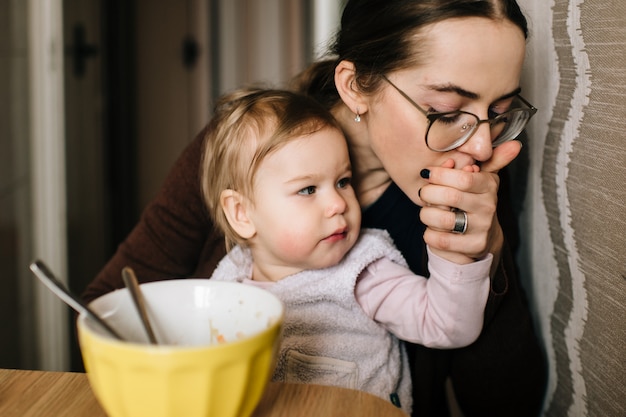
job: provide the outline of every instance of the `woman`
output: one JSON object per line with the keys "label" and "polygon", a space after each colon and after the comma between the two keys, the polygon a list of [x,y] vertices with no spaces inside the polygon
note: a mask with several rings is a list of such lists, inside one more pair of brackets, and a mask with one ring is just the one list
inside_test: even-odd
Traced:
{"label": "woman", "polygon": [[[297,88],[310,94],[329,107],[345,131],[352,157],[354,186],[363,212],[363,226],[387,229],[414,272],[426,275],[426,244],[436,254],[457,264],[470,263],[492,253],[491,291],[485,312],[484,328],[477,342],[463,349],[435,350],[408,344],[412,367],[414,414],[421,416],[448,416],[445,385],[448,378],[465,416],[531,416],[539,413],[545,388],[546,372],[542,352],[534,334],[526,302],[515,273],[509,243],[514,238],[499,225],[508,219],[507,213],[496,212],[500,180],[497,173],[516,157],[522,145],[514,140],[535,110],[519,96],[519,82],[525,50],[526,21],[514,0],[350,0],[344,11],[332,59],[316,64],[298,79]],[[138,225],[84,294],[88,300],[123,285],[120,270],[126,265],[132,265],[143,281],[185,276],[209,276],[224,253],[223,237],[216,233],[202,205],[198,175],[203,132],[180,157],[156,199],[147,207]]]}

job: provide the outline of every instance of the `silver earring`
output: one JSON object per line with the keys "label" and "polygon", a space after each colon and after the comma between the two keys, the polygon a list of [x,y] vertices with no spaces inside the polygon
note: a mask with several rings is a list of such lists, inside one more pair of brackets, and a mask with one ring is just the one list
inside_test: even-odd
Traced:
{"label": "silver earring", "polygon": [[359,109],[357,107],[356,114],[354,120],[355,122],[359,123],[361,121],[361,117],[359,113]]}

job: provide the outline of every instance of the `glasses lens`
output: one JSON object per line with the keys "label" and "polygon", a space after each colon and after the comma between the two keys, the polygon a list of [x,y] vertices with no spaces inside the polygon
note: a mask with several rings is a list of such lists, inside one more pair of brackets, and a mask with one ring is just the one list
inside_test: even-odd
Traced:
{"label": "glasses lens", "polygon": [[[428,131],[426,141],[431,150],[444,152],[454,149],[464,144],[475,132],[479,123],[478,117],[470,113],[460,112],[454,112],[439,116],[434,120],[431,121],[430,129]],[[516,138],[522,131],[532,116],[532,111],[528,109],[513,109],[490,120],[491,135],[494,147]]]}
{"label": "glasses lens", "polygon": [[494,147],[511,140],[515,139],[522,131],[527,124],[532,114],[528,109],[514,109],[498,117],[491,127]]}
{"label": "glasses lens", "polygon": [[427,144],[432,150],[439,151],[445,151],[450,150],[462,145],[474,132],[478,124],[479,120],[475,115],[469,113],[459,112],[453,112],[438,116],[435,120],[431,122],[430,128],[427,134]]}

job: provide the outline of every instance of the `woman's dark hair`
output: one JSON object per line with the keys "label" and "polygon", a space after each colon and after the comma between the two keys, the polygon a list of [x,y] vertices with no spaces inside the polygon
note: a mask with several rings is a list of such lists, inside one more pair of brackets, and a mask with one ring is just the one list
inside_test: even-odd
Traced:
{"label": "woman's dark hair", "polygon": [[527,38],[528,34],[527,21],[515,0],[351,0],[345,5],[341,21],[341,26],[329,54],[332,58],[315,63],[293,80],[292,87],[313,97],[330,109],[340,100],[334,82],[334,70],[339,61],[346,60],[352,62],[357,70],[355,80],[359,89],[364,92],[372,92],[376,90],[381,80],[381,75],[419,63],[420,56],[415,47],[416,37],[425,26],[452,18],[475,17],[483,17],[496,20],[501,19],[508,20],[517,25]]}

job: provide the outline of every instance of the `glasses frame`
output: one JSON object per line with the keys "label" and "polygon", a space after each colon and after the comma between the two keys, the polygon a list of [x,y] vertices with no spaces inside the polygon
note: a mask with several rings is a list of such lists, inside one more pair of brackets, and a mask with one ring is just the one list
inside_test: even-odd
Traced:
{"label": "glasses frame", "polygon": [[[392,82],[384,75],[381,77],[394,88],[398,92],[414,107],[428,119],[428,126],[425,135],[425,143],[430,150],[437,152],[446,152],[457,148],[465,144],[474,134],[478,129],[479,125],[483,123],[488,123],[492,125],[504,118],[512,112],[517,112],[521,110],[530,113],[521,131],[511,138],[501,142],[497,140],[491,142],[494,148],[504,143],[514,139],[522,132],[528,122],[538,110],[538,109],[525,99],[519,94],[514,95],[525,105],[529,107],[526,109],[520,107],[511,109],[492,118],[485,119],[481,119],[476,115],[470,112],[458,110],[447,112],[430,112],[425,110],[420,106],[403,91]],[[473,116],[478,121],[464,140],[458,140],[448,147],[444,149],[435,149],[430,146],[428,142],[428,134],[434,122],[440,118],[453,114],[459,114],[459,113]]]}

